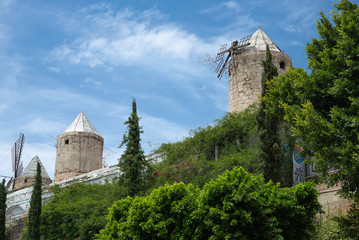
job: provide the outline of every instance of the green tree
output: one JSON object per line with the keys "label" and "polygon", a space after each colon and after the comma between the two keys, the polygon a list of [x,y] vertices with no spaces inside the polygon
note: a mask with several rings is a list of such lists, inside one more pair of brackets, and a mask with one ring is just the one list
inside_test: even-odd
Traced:
{"label": "green tree", "polygon": [[359,203],[359,160],[359,49],[359,10],[357,5],[347,0],[342,0],[337,4],[333,4],[338,11],[332,11],[332,22],[320,11],[320,18],[317,22],[317,27],[320,39],[313,38],[312,43],[307,44],[306,51],[308,55],[310,75],[301,69],[292,69],[286,74],[271,81],[267,96],[264,98],[272,113],[278,113],[291,124],[295,136],[300,139],[306,154],[314,156],[315,166],[327,182],[331,185],[341,182],[342,186],[342,195]]}
{"label": "green tree", "polygon": [[321,208],[317,198],[318,194],[313,183],[300,184],[294,187],[288,188],[280,188],[271,181],[266,183],[261,175],[254,176],[246,172],[241,168],[236,168],[231,171],[228,171],[206,185],[201,192],[198,198],[198,207],[197,211],[193,213],[194,218],[199,218],[196,234],[197,239],[307,239],[314,230],[316,215]]}
{"label": "green tree", "polygon": [[291,188],[280,188],[272,182],[266,183],[261,175],[254,176],[246,172],[241,168],[237,168],[226,172],[215,180],[205,185],[203,190],[181,183],[165,186],[153,191],[150,195],[142,197],[128,197],[118,201],[110,208],[107,227],[99,233],[97,239],[200,239],[308,239],[309,234],[314,230],[316,215],[320,208],[317,198],[318,194],[313,183],[300,184]]}
{"label": "green tree", "polygon": [[[262,163],[263,161],[264,169],[263,174],[266,181],[272,180],[274,182],[281,182],[281,171],[283,159],[284,157],[281,150],[280,145],[280,140],[278,132],[279,122],[278,117],[270,113],[266,112],[266,102],[262,101],[261,100],[260,105],[256,119],[257,121],[260,140],[260,156]],[[278,74],[277,69],[274,65],[272,61],[272,56],[269,49],[268,44],[266,47],[266,60],[261,62],[264,69],[262,75],[262,88],[261,97],[265,96],[267,92],[267,82],[279,75]]]}
{"label": "green tree", "polygon": [[106,216],[108,212],[108,208],[112,206],[114,202],[118,200],[125,186],[121,186],[116,182],[107,182],[103,184],[90,184],[80,183],[72,184],[61,189],[57,184],[50,190],[53,191],[54,195],[48,203],[42,208],[41,223],[41,234],[42,238],[47,240],[70,239],[93,239],[94,235],[99,233],[99,231],[105,227],[107,223]]}
{"label": "green tree", "polygon": [[191,214],[196,207],[196,200],[199,190],[191,185],[186,185],[182,183],[177,183],[170,186],[168,184],[153,191],[150,195],[143,197],[129,197],[119,200],[110,208],[108,218],[108,223],[105,229],[100,232],[96,239],[102,240],[113,239],[127,239],[129,240],[136,239],[140,240],[145,239],[192,239],[196,225],[191,218]]}
{"label": "green tree", "polygon": [[5,224],[6,216],[6,204],[7,194],[5,184],[5,180],[4,178],[1,185],[0,183],[0,240],[5,240],[6,238],[6,228]]}
{"label": "green tree", "polygon": [[300,139],[305,152],[315,164],[315,168],[321,173],[322,179],[331,186],[340,182],[342,187],[340,195],[353,201],[352,208],[348,216],[338,217],[341,233],[350,235],[354,239],[359,239],[359,229],[358,225],[359,213],[356,206],[359,202],[359,81],[359,6],[347,0],[342,0],[333,6],[337,9],[331,12],[331,20],[326,17],[323,12],[320,12],[320,18],[317,22],[319,38],[313,38],[312,42],[307,44],[306,51],[308,55],[308,66],[312,73],[308,74],[302,69],[291,69],[283,76],[274,79],[271,83],[265,100],[270,107],[269,111],[280,115],[291,124],[295,136]]}
{"label": "green tree", "polygon": [[132,112],[129,118],[124,124],[128,125],[127,126],[127,132],[123,135],[123,140],[120,146],[126,145],[126,149],[125,151],[119,160],[119,166],[122,173],[122,177],[120,179],[121,184],[126,184],[128,187],[129,195],[133,196],[140,191],[143,180],[145,173],[145,171],[148,166],[140,142],[141,141],[140,134],[143,133],[142,129],[139,125],[139,118],[137,114],[136,102],[133,98],[132,107]]}
{"label": "green tree", "polygon": [[37,164],[37,171],[35,183],[32,194],[30,202],[30,206],[26,231],[25,234],[25,239],[32,240],[40,240],[40,232],[41,218],[42,196],[42,189],[41,166],[39,162]]}

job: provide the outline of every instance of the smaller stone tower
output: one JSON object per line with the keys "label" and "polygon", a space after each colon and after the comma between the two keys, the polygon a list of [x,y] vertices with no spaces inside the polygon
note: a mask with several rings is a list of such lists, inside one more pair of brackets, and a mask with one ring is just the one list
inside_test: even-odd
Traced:
{"label": "smaller stone tower", "polygon": [[242,51],[235,56],[235,61],[236,65],[234,71],[231,71],[229,75],[229,112],[240,112],[242,111],[252,104],[259,101],[259,97],[261,93],[261,82],[263,69],[262,64],[262,60],[265,60],[266,56],[266,45],[268,45],[272,55],[272,61],[278,70],[278,74],[281,75],[285,73],[288,68],[292,66],[292,59],[280,49],[266,34],[259,26],[257,31],[250,37],[248,46],[241,48]]}
{"label": "smaller stone tower", "polygon": [[49,176],[44,167],[38,156],[35,156],[30,162],[28,166],[25,169],[20,175],[19,177],[15,179],[14,190],[16,190],[31,186],[35,184],[36,177],[37,173],[37,163],[39,162],[41,166],[42,185],[43,184],[48,184],[52,182],[52,181]]}
{"label": "smaller stone tower", "polygon": [[54,181],[56,182],[85,173],[93,171],[102,168],[103,144],[104,140],[97,132],[91,124],[83,112],[81,112],[65,131],[57,137],[57,149]]}

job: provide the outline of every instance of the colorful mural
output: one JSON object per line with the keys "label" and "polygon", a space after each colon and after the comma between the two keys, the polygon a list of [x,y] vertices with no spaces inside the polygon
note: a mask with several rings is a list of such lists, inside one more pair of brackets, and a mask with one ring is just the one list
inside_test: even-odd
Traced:
{"label": "colorful mural", "polygon": [[301,182],[304,182],[305,178],[305,165],[303,162],[305,158],[304,156],[300,156],[300,151],[301,153],[302,149],[301,147],[296,146],[293,153],[293,181],[294,185],[296,185]]}

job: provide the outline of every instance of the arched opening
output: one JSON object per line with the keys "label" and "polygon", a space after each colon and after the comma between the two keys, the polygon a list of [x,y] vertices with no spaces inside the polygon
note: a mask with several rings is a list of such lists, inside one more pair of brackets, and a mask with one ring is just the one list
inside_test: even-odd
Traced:
{"label": "arched opening", "polygon": [[6,217],[7,219],[12,218],[25,213],[24,209],[21,207],[17,205],[15,206],[13,206],[8,209],[6,213]]}

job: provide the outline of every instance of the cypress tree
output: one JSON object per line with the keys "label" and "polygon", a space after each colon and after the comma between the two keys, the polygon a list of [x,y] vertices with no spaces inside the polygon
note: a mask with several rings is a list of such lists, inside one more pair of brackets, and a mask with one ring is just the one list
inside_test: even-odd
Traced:
{"label": "cypress tree", "polygon": [[6,216],[6,202],[7,196],[5,184],[5,180],[4,178],[1,185],[0,183],[0,240],[5,240],[6,238],[6,228],[5,224]]}
{"label": "cypress tree", "polygon": [[37,171],[35,183],[32,194],[31,198],[30,205],[27,227],[27,239],[30,240],[40,240],[40,230],[41,218],[42,196],[42,191],[41,187],[42,183],[41,172],[41,166],[39,162],[37,164]]}
{"label": "cypress tree", "polygon": [[141,186],[144,175],[145,170],[147,166],[146,160],[140,142],[141,141],[140,134],[143,133],[142,129],[139,125],[139,118],[137,114],[136,102],[133,98],[132,107],[132,112],[128,119],[124,124],[127,125],[127,132],[123,135],[123,140],[120,146],[126,145],[126,149],[124,153],[119,160],[119,166],[122,173],[120,180],[120,182],[125,183],[128,187],[130,197],[136,195],[141,188]]}
{"label": "cypress tree", "polygon": [[[280,182],[281,178],[281,170],[283,158],[282,152],[280,148],[280,141],[278,131],[279,125],[279,121],[278,117],[271,115],[266,112],[266,105],[264,101],[261,101],[258,113],[256,117],[258,128],[260,140],[260,157],[263,164],[264,169],[263,174],[266,181],[272,180],[275,183]],[[267,87],[267,82],[279,75],[278,74],[277,69],[272,62],[272,56],[268,44],[266,47],[266,60],[261,62],[264,69],[262,75],[262,88],[261,97],[264,97],[266,95]]]}

